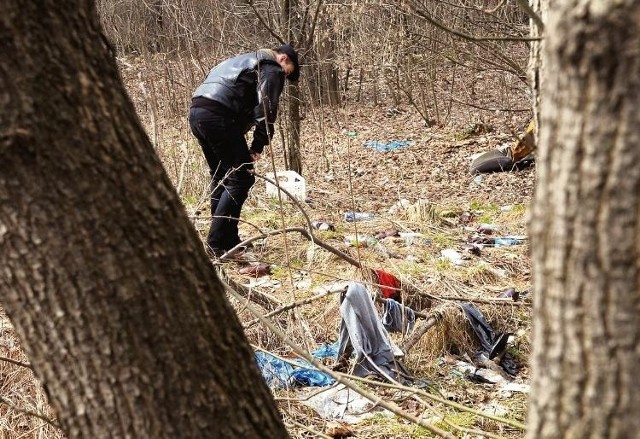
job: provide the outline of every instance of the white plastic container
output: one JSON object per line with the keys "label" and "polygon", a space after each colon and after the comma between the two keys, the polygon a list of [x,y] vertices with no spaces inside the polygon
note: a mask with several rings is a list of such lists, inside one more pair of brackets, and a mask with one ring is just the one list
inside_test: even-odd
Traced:
{"label": "white plastic container", "polygon": [[[297,199],[301,201],[305,201],[307,197],[305,179],[294,171],[290,170],[284,171],[277,171],[277,182],[281,188],[287,191]],[[278,198],[278,188],[273,184],[267,180],[266,185],[266,192],[268,196]],[[271,180],[276,181],[275,173],[266,173],[265,176]],[[283,200],[287,201],[290,198],[283,192],[281,195]]]}

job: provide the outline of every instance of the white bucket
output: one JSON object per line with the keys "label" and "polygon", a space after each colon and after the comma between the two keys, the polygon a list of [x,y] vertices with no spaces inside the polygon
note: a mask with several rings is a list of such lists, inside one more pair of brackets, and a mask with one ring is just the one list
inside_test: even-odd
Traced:
{"label": "white bucket", "polygon": [[[277,181],[280,187],[288,192],[297,199],[301,201],[305,201],[307,197],[305,179],[294,171],[290,170],[284,171],[277,171]],[[275,185],[268,181],[266,183],[266,192],[268,196],[274,197],[278,198],[278,189]],[[271,180],[276,181],[276,176],[272,173],[266,173],[265,176]],[[283,200],[287,201],[290,198],[284,193],[281,194]]]}

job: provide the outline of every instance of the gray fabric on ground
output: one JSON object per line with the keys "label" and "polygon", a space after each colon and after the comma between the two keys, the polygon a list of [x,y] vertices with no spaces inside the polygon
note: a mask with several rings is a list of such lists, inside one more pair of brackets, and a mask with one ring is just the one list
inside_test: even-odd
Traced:
{"label": "gray fabric on ground", "polygon": [[405,306],[393,299],[386,299],[383,306],[382,322],[386,330],[392,332],[399,332],[408,333],[412,330],[415,323],[415,312],[410,308]]}
{"label": "gray fabric on ground", "polygon": [[379,318],[371,297],[364,285],[357,283],[351,283],[348,288],[340,307],[342,319],[340,331],[340,341],[338,351],[338,359],[349,357],[354,349],[356,354],[356,363],[353,374],[362,377],[372,374],[377,375],[388,380],[397,380],[404,381],[408,374],[402,365],[394,356],[403,354],[391,341]]}

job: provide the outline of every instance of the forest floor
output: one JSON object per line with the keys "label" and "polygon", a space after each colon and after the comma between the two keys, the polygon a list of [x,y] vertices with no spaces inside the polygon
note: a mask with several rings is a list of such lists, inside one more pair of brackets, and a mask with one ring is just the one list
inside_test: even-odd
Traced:
{"label": "forest floor", "polygon": [[[527,358],[529,353],[530,311],[530,264],[528,239],[515,246],[481,245],[472,249],[470,244],[507,236],[527,237],[527,214],[534,184],[535,168],[479,176],[468,173],[471,155],[513,143],[513,134],[490,123],[473,123],[457,129],[449,127],[426,128],[420,117],[409,109],[392,109],[372,106],[338,110],[310,125],[320,128],[304,130],[302,142],[304,173],[307,196],[299,206],[269,196],[259,178],[246,205],[240,234],[246,238],[261,234],[255,230],[270,231],[287,227],[305,227],[306,217],[332,225],[333,231],[312,230],[316,238],[356,260],[364,270],[312,243],[298,233],[268,237],[253,249],[257,262],[269,264],[271,275],[254,276],[245,264],[225,264],[226,272],[240,283],[283,304],[311,300],[278,324],[288,337],[310,352],[322,345],[336,342],[340,327],[339,294],[317,297],[353,282],[372,282],[363,271],[379,268],[401,279],[404,303],[428,316],[442,313],[443,317],[404,357],[405,365],[418,382],[428,382],[430,391],[447,401],[455,402],[482,412],[525,423],[528,388]],[[457,437],[524,436],[523,430],[426,398],[412,399],[406,390],[373,388],[376,394],[396,403],[408,413],[432,423]],[[507,353],[519,366],[514,376],[507,376],[491,364],[479,364],[474,355],[482,348],[460,308],[461,303],[471,303],[480,310],[495,333],[511,333]],[[290,429],[298,437],[315,437],[305,430],[311,426],[322,432],[331,432],[335,425],[302,402],[290,402],[308,396],[308,391],[278,389],[277,394]],[[378,414],[348,427],[357,437],[378,438],[432,437],[433,433],[407,420]],[[256,325],[247,330],[250,341],[258,348],[286,358],[295,356],[287,343]],[[267,156],[256,167],[260,175],[283,167]],[[345,212],[362,212],[374,214],[370,221],[346,222]],[[511,287],[524,299],[517,302],[497,297]],[[254,320],[237,301],[241,321]],[[384,231],[397,231],[399,235],[370,240]],[[410,336],[391,335],[400,346]],[[479,376],[492,369],[498,373],[486,380]],[[373,146],[402,147],[384,152],[369,146]],[[201,218],[201,231],[206,232],[207,219]],[[374,283],[368,286],[373,293],[381,292]]]}
{"label": "forest floor", "polygon": [[[444,127],[428,127],[412,108],[354,104],[342,108],[306,113],[302,126],[302,152],[306,197],[297,204],[268,196],[265,181],[258,178],[243,211],[241,237],[249,238],[289,227],[303,227],[328,246],[351,257],[351,262],[313,243],[298,232],[278,234],[254,241],[253,264],[231,262],[221,265],[228,279],[280,305],[308,301],[276,317],[274,325],[287,335],[287,340],[256,323],[242,300],[231,298],[254,348],[285,358],[294,358],[293,343],[309,351],[337,342],[341,320],[339,294],[331,294],[354,282],[365,282],[373,293],[380,291],[367,275],[367,269],[380,269],[401,279],[404,302],[426,316],[439,315],[439,320],[402,359],[421,394],[413,394],[406,388],[385,388],[369,383],[360,385],[384,400],[395,403],[407,417],[391,416],[371,405],[352,415],[353,424],[343,426],[357,437],[376,438],[434,437],[433,433],[407,419],[412,416],[459,437],[524,437],[519,425],[526,423],[531,289],[528,239],[514,246],[480,245],[472,249],[471,242],[490,242],[493,237],[527,236],[527,213],[534,185],[535,169],[475,176],[468,173],[471,155],[514,142],[514,130],[491,116]],[[199,148],[189,133],[184,118],[153,122],[140,107],[141,117],[151,137],[158,140],[157,149],[182,198],[191,219],[204,238],[209,223],[206,172]],[[38,418],[22,413],[20,409],[51,416],[45,399],[29,369],[0,360],[0,389],[4,404],[0,402],[0,437],[64,437],[55,428]],[[305,388],[273,388],[292,437],[323,437],[337,425],[306,404],[321,387]],[[511,333],[506,351],[519,367],[513,376],[505,375],[497,362],[478,364],[474,358],[481,345],[460,308],[461,303],[471,303],[480,310],[495,333]],[[0,319],[0,356],[27,363],[7,318]],[[272,151],[268,149],[255,169],[260,176],[283,168],[281,141],[276,137]],[[372,219],[356,222],[345,221],[346,211],[372,213]],[[310,230],[307,219],[331,224],[332,230]],[[497,297],[511,287],[521,294],[518,302]],[[257,264],[267,264],[269,275],[248,274]],[[383,231],[394,230],[397,234],[359,245]],[[372,146],[399,147],[385,152],[364,145],[368,142],[380,142]],[[392,334],[393,339],[401,346],[408,336]],[[524,130],[527,120],[518,120],[514,125]],[[343,416],[351,408],[342,406]],[[417,318],[418,328],[425,319]]]}

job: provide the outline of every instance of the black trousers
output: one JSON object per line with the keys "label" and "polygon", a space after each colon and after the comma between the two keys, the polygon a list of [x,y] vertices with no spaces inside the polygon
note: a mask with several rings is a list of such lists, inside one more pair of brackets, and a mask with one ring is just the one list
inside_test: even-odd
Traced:
{"label": "black trousers", "polygon": [[224,110],[217,111],[195,107],[191,107],[189,115],[189,121],[192,132],[200,144],[210,170],[211,179],[211,213],[213,217],[207,239],[207,243],[212,250],[227,250],[238,244],[240,240],[238,233],[238,222],[243,204],[248,196],[249,191],[255,181],[254,175],[250,172],[253,168],[253,163],[244,134],[244,127],[228,115],[224,114]]}

